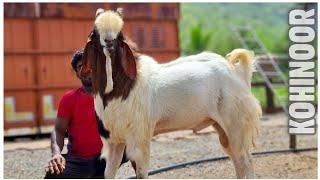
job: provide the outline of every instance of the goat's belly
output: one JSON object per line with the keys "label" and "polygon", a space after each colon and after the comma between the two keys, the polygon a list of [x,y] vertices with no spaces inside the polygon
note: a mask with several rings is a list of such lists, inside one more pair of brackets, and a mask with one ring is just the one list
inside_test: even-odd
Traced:
{"label": "goat's belly", "polygon": [[215,123],[215,121],[209,118],[196,119],[192,120],[187,120],[169,119],[166,118],[159,121],[158,121],[155,128],[154,135],[170,132],[174,131],[183,130],[192,130],[195,132],[199,131]]}

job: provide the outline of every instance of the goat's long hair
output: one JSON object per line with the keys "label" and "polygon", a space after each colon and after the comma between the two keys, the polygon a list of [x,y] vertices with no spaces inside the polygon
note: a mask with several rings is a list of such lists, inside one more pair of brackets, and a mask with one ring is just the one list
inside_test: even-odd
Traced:
{"label": "goat's long hair", "polygon": [[89,39],[84,50],[83,62],[84,64],[83,72],[89,72],[91,69],[92,77],[93,94],[98,94],[103,98],[105,107],[108,101],[116,97],[120,97],[125,98],[129,95],[130,90],[134,84],[137,72],[136,67],[136,58],[138,56],[133,54],[137,48],[133,46],[134,44],[129,42],[129,45],[125,40],[124,36],[121,31],[117,37],[115,44],[115,52],[110,54],[110,56],[112,67],[112,77],[114,82],[113,89],[109,94],[105,94],[105,88],[107,84],[106,61],[106,57],[103,51],[103,48],[99,42],[100,36],[94,29],[90,35],[89,34]]}
{"label": "goat's long hair", "polygon": [[92,75],[92,79],[93,93],[96,94],[98,93],[103,97],[104,92],[107,82],[106,67],[105,69],[106,63],[106,57],[104,53],[101,45],[99,41],[99,37],[98,33],[94,30],[90,33],[88,41],[84,49],[83,62],[83,68],[84,73],[91,71]]}

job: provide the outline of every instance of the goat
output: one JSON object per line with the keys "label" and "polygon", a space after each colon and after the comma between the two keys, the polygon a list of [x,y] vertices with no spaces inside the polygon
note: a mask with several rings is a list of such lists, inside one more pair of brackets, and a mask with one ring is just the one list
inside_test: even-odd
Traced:
{"label": "goat", "polygon": [[191,129],[198,130],[208,126],[213,126],[219,134],[219,139],[223,149],[232,159],[238,178],[254,178],[253,166],[249,151],[254,144],[260,127],[259,122],[261,115],[261,106],[250,90],[254,52],[242,49],[236,49],[227,56],[227,60],[221,56],[210,52],[206,52],[186,57],[181,57],[171,62],[164,64],[157,63],[152,57],[137,53],[127,42],[122,32],[124,22],[121,11],[101,10],[97,11],[93,30],[84,49],[84,63],[81,73],[92,72],[92,79],[95,109],[103,124],[110,132],[110,139],[105,139],[101,137],[103,142],[102,157],[108,159],[105,174],[105,178],[114,178],[121,161],[121,157],[125,148],[129,159],[136,163],[136,173],[138,178],[147,178],[150,158],[150,141],[154,135],[170,131]]}

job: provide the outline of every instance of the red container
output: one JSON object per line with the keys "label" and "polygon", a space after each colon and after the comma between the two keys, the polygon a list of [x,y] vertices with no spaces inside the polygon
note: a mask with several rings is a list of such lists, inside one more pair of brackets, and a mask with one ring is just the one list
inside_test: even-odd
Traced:
{"label": "red container", "polygon": [[76,77],[70,64],[73,53],[78,49],[84,47],[88,35],[93,28],[95,14],[96,8],[115,9],[121,6],[124,10],[125,20],[124,33],[138,45],[141,52],[152,56],[160,62],[166,62],[176,58],[180,55],[179,47],[178,30],[179,4],[175,3],[116,3],[112,4],[94,3],[5,3],[4,16],[4,55],[4,89],[5,99],[4,104],[5,108],[4,117],[4,132],[5,136],[11,136],[43,133],[47,133],[52,130],[60,98],[66,91],[80,86],[79,80]]}

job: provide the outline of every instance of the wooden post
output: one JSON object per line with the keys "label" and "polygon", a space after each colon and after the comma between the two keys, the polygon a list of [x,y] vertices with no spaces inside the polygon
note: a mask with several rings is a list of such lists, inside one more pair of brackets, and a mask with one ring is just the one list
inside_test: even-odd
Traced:
{"label": "wooden post", "polygon": [[295,150],[296,150],[296,135],[292,135],[292,133],[289,137],[289,148]]}
{"label": "wooden post", "polygon": [[266,91],[266,95],[267,107],[266,112],[269,113],[275,112],[274,97],[274,95],[272,91],[267,85],[266,83],[265,85]]}

